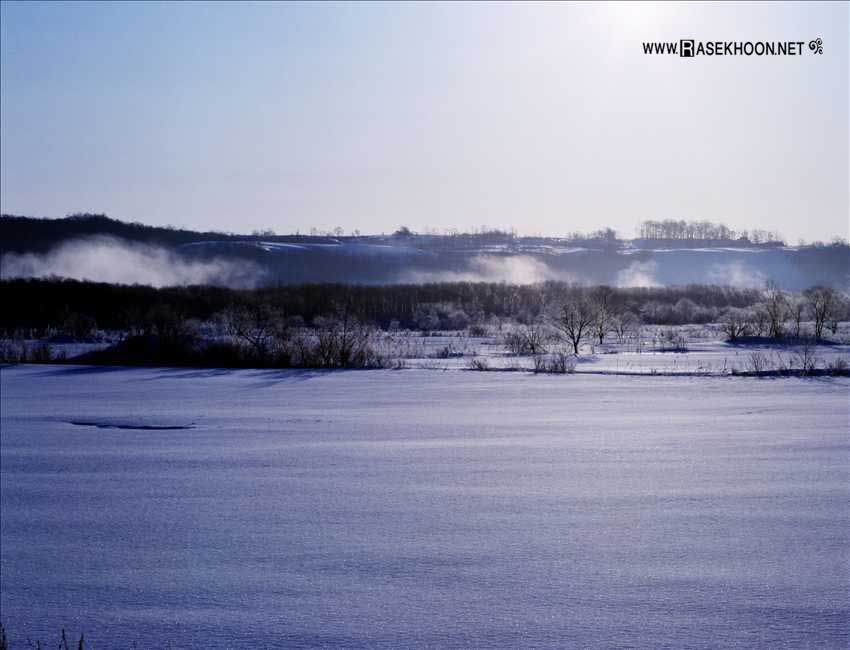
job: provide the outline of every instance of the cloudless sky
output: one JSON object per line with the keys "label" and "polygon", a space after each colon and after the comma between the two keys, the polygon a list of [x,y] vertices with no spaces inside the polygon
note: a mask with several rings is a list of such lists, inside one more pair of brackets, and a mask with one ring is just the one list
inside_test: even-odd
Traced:
{"label": "cloudless sky", "polygon": [[[711,219],[734,227],[776,229],[792,241],[848,237],[850,21],[847,3],[705,4],[423,4],[31,3],[3,2],[1,19],[0,206],[5,213],[48,216],[87,211],[154,224],[245,232],[264,227],[286,232],[316,228],[388,232],[405,223],[413,228],[515,227],[520,233],[559,234],[610,226],[631,237],[637,222],[646,218]],[[792,57],[708,57],[691,59],[643,54],[642,40],[809,40],[823,38],[823,54]]]}

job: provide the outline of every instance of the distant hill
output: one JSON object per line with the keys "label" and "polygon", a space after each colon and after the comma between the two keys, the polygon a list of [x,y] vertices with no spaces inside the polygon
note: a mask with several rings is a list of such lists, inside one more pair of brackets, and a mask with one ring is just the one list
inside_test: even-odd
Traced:
{"label": "distant hill", "polygon": [[[0,245],[3,277],[55,274],[88,279],[120,282],[233,284],[236,277],[239,284],[286,284],[312,282],[380,283],[446,281],[487,281],[525,283],[553,280],[621,286],[681,285],[693,283],[756,287],[770,279],[791,290],[824,283],[846,290],[850,284],[850,248],[846,245],[788,247],[777,241],[755,245],[745,239],[649,239],[619,240],[612,236],[563,238],[521,237],[499,231],[453,235],[418,235],[402,228],[397,234],[342,237],[204,232],[127,223],[101,215],[83,214],[60,219],[39,219],[6,215],[0,216]],[[154,281],[150,273],[133,274],[132,264],[161,267]],[[181,272],[168,274],[170,264]]]}
{"label": "distant hill", "polygon": [[3,214],[0,218],[0,250],[4,253],[46,252],[57,245],[70,239],[99,235],[112,236],[130,241],[172,247],[195,241],[201,241],[228,238],[232,236],[221,233],[207,232],[197,232],[186,230],[151,226],[138,223],[128,223],[99,214],[81,214],[59,219],[43,219]]}

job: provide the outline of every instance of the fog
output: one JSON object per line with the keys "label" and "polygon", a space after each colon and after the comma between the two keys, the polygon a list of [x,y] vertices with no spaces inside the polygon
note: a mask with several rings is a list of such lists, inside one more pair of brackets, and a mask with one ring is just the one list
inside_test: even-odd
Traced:
{"label": "fog", "polygon": [[606,284],[619,287],[648,287],[701,283],[746,288],[761,287],[770,279],[786,289],[797,290],[820,283],[845,289],[848,281],[848,253],[845,247],[764,250],[759,252],[722,250],[641,251],[634,255],[605,250],[566,254],[459,252],[438,249],[413,255],[407,247],[371,246],[366,256],[359,253],[367,247],[335,246],[277,246],[269,250],[252,246],[206,246],[177,249],[102,235],[72,238],[44,252],[5,253],[0,260],[2,278],[53,276],[111,283],[162,286],[200,284],[238,288],[309,283],[391,284],[395,283],[418,284],[437,282],[491,282],[523,285],[554,281],[585,285]]}
{"label": "fog", "polygon": [[238,288],[254,287],[261,283],[265,273],[261,267],[248,261],[217,258],[209,260],[188,260],[162,247],[129,242],[111,237],[99,236],[68,241],[43,254],[4,254],[0,260],[0,274],[3,278],[56,276],[75,279],[124,284],[142,284],[157,287],[179,285],[212,284]]}
{"label": "fog", "polygon": [[398,282],[405,283],[458,282],[503,282],[513,284],[534,284],[547,281],[578,282],[582,279],[576,274],[549,266],[543,261],[530,256],[523,255],[507,256],[478,255],[469,260],[468,268],[461,270],[420,270],[406,271],[398,278]]}
{"label": "fog", "polygon": [[707,279],[709,283],[721,285],[732,286],[738,288],[755,288],[764,286],[768,278],[764,273],[741,261],[734,261],[729,263],[717,264],[711,267],[707,273]]}
{"label": "fog", "polygon": [[649,287],[658,286],[662,283],[657,280],[658,263],[652,260],[647,261],[638,261],[634,262],[617,274],[616,281],[616,286],[621,287]]}

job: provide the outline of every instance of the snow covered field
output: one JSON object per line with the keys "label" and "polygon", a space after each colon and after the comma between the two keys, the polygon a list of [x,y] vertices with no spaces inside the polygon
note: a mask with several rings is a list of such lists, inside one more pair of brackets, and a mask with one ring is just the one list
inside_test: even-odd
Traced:
{"label": "snow covered field", "polygon": [[60,629],[85,633],[91,647],[353,647],[846,647],[850,641],[848,407],[850,380],[843,378],[765,378],[407,371],[315,371],[151,369],[43,365],[2,367],[2,434],[0,440],[2,619],[15,649],[28,637],[53,643]]}
{"label": "snow covered field", "polygon": [[[673,327],[644,326],[640,338],[633,336],[621,345],[610,335],[601,346],[588,341],[582,343],[582,350],[575,367],[576,373],[605,374],[708,374],[720,376],[752,371],[752,354],[762,356],[768,368],[799,367],[803,345],[750,344],[733,344],[725,342],[717,326],[695,326]],[[472,337],[463,332],[452,335],[425,336],[403,332],[386,336],[385,352],[390,358],[402,357],[405,367],[438,370],[466,369],[473,358],[484,359],[491,370],[531,370],[534,366],[533,356],[511,354],[505,347],[502,336]],[[823,369],[843,358],[850,366],[850,344],[846,343],[849,328],[843,323],[839,343],[810,346],[816,368]],[[687,350],[679,353],[668,348],[663,340],[663,332],[672,332],[682,336]],[[568,345],[549,342],[546,349],[571,351]]]}

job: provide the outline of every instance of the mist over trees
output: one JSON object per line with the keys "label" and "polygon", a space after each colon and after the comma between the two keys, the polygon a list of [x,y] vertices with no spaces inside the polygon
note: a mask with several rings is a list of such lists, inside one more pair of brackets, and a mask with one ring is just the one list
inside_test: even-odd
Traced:
{"label": "mist over trees", "polygon": [[[694,283],[758,287],[769,277],[787,289],[801,290],[817,284],[844,289],[850,277],[850,249],[843,240],[795,247],[783,247],[777,238],[758,232],[738,232],[714,222],[646,221],[641,234],[651,238],[628,240],[608,227],[590,233],[570,232],[571,224],[565,219],[563,237],[521,236],[514,231],[481,226],[468,233],[455,230],[416,232],[404,225],[393,234],[362,235],[355,229],[345,235],[339,227],[325,232],[311,227],[310,234],[277,235],[270,229],[258,229],[251,235],[194,231],[126,223],[101,215],[83,214],[61,219],[36,219],[4,215],[0,220],[0,272],[4,278],[56,276],[153,285],[213,284],[231,287],[309,283],[386,284],[437,283],[447,281],[534,283],[555,280],[591,285],[644,286]],[[703,239],[703,237],[748,235],[751,239]]]}

